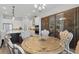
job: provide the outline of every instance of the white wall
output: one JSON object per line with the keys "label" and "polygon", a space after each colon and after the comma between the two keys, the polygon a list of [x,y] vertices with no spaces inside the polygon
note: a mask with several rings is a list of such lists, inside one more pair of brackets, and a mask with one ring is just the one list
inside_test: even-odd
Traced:
{"label": "white wall", "polygon": [[35,20],[35,25],[39,25],[39,34],[41,34],[41,18],[40,17],[36,17]]}
{"label": "white wall", "polygon": [[32,21],[34,20],[31,18],[25,17],[22,22],[22,26],[25,31],[28,30],[29,27],[33,26]]}
{"label": "white wall", "polygon": [[17,28],[22,27],[22,21],[16,20],[15,20],[11,23],[13,24],[13,28]]}

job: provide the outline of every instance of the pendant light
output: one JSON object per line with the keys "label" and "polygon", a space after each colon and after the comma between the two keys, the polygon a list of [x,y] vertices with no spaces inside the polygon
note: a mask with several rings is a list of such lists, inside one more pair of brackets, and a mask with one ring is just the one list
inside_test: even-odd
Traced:
{"label": "pendant light", "polygon": [[15,6],[12,6],[12,20],[15,20],[15,15],[14,10],[15,12]]}

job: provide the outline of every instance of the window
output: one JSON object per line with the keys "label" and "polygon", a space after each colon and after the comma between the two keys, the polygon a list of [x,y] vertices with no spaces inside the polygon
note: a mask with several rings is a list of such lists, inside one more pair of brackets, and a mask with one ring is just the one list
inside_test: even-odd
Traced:
{"label": "window", "polygon": [[12,31],[12,24],[10,23],[3,23],[3,28],[4,32],[7,32]]}

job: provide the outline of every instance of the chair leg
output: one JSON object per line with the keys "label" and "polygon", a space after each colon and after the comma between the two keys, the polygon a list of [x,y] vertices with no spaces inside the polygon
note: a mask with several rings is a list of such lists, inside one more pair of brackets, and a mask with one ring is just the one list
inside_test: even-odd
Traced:
{"label": "chair leg", "polygon": [[64,50],[67,51],[68,54],[75,54],[67,49]]}
{"label": "chair leg", "polygon": [[1,49],[4,43],[4,39],[2,39],[1,47],[0,47]]}

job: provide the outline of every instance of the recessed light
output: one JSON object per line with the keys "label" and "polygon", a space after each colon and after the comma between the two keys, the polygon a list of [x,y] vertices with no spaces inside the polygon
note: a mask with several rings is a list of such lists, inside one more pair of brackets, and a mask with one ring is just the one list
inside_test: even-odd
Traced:
{"label": "recessed light", "polygon": [[42,8],[40,7],[37,9],[42,10]]}
{"label": "recessed light", "polygon": [[1,7],[5,10],[6,10],[6,7]]}
{"label": "recessed light", "polygon": [[35,12],[35,10],[32,11]]}
{"label": "recessed light", "polygon": [[34,4],[34,7],[37,8],[39,6],[36,4]]}
{"label": "recessed light", "polygon": [[43,6],[46,6],[46,4],[43,4]]}
{"label": "recessed light", "polygon": [[7,10],[5,13],[6,14],[8,14]]}

